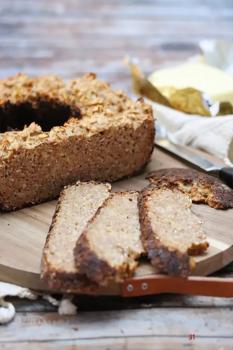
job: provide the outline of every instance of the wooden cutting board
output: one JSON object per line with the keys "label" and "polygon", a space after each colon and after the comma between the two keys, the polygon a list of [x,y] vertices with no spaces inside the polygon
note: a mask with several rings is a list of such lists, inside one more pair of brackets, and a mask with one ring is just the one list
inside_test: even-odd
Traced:
{"label": "wooden cutting board", "polygon": [[[47,290],[46,286],[40,279],[40,264],[42,251],[54,211],[56,203],[56,201],[51,201],[46,203],[21,210],[10,213],[0,213],[0,280],[39,290]],[[214,209],[204,205],[193,205],[193,211],[203,219],[204,223],[204,227],[210,243],[210,246],[207,254],[196,258],[196,268],[193,274],[195,275],[206,276],[222,268],[233,260],[233,209],[224,211]],[[149,183],[145,179],[146,172],[166,167],[188,167],[185,164],[177,160],[157,149],[155,149],[152,159],[144,173],[138,176],[113,184],[113,190],[139,190]],[[143,263],[138,268],[135,274],[137,276],[142,276],[156,273],[155,269],[147,263]],[[119,294],[119,287],[114,287],[100,292],[104,294]]]}

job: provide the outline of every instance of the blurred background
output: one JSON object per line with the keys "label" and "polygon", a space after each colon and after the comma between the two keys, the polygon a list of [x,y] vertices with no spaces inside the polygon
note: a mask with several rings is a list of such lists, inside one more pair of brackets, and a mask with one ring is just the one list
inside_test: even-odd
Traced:
{"label": "blurred background", "polygon": [[97,72],[98,76],[109,81],[115,86],[129,90],[130,86],[129,72],[123,63],[123,58],[127,55],[138,58],[141,67],[144,72],[149,74],[156,68],[176,63],[200,52],[199,41],[203,39],[216,39],[233,40],[233,0],[101,0],[0,0],[0,78],[12,75],[20,71],[35,75],[56,73],[65,78],[70,78],[91,71]]}

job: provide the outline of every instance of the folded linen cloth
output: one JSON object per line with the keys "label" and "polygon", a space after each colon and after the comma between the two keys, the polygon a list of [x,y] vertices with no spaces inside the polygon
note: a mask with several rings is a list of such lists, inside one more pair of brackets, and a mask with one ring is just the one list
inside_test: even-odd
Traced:
{"label": "folded linen cloth", "polygon": [[173,142],[178,144],[187,145],[204,150],[225,161],[226,164],[233,165],[233,115],[217,117],[203,117],[196,115],[190,115],[153,102],[154,113],[159,125],[165,128],[167,133],[167,137]]}

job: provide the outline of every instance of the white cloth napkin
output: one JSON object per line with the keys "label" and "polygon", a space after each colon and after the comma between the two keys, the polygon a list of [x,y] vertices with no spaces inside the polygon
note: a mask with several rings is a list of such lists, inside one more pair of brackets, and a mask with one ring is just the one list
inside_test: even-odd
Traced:
{"label": "white cloth napkin", "polygon": [[77,312],[77,308],[72,302],[72,296],[68,297],[64,295],[61,300],[56,299],[48,294],[38,293],[26,288],[21,287],[10,283],[0,282],[0,325],[5,324],[10,322],[14,319],[16,312],[14,305],[10,302],[5,300],[6,297],[12,297],[25,298],[31,300],[36,300],[39,296],[46,300],[51,304],[58,307],[58,315],[75,315]]}
{"label": "white cloth napkin", "polygon": [[196,115],[189,115],[187,114],[153,102],[154,114],[159,124],[166,129],[168,138],[175,143],[185,145],[187,145],[204,150],[223,160],[228,164],[233,163],[233,115],[217,117],[203,117]]}
{"label": "white cloth napkin", "polygon": [[7,323],[13,320],[14,317],[16,312],[13,304],[4,300],[5,297],[10,296],[29,299],[34,300],[37,298],[37,295],[28,289],[8,283],[0,282],[0,325],[3,324]]}

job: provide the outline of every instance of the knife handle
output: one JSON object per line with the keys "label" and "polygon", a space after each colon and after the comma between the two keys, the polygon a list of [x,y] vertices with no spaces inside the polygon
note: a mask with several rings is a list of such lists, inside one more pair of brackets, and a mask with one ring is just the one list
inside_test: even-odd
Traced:
{"label": "knife handle", "polygon": [[176,277],[164,275],[151,275],[147,276],[135,277],[125,281],[122,286],[122,297],[131,297],[164,293],[175,293],[197,295],[217,297],[233,297],[233,278],[212,277],[194,276],[190,276],[187,278]]}
{"label": "knife handle", "polygon": [[220,168],[219,174],[219,178],[226,184],[231,188],[233,188],[233,167],[225,167],[221,169]]}

